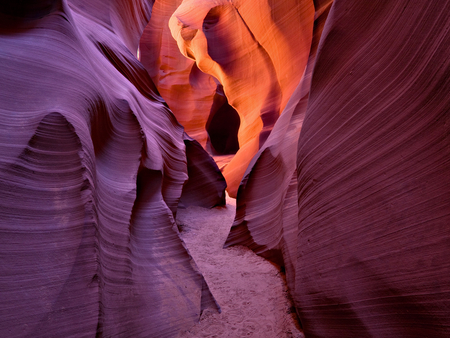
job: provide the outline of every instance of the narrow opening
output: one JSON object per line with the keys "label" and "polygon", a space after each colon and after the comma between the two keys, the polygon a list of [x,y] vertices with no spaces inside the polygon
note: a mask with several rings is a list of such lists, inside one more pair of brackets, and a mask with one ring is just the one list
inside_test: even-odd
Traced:
{"label": "narrow opening", "polygon": [[208,147],[213,155],[225,155],[234,154],[239,150],[238,133],[240,122],[240,118],[237,112],[229,103],[223,91],[222,85],[218,85],[214,98],[209,117],[206,125],[206,129],[209,136]]}

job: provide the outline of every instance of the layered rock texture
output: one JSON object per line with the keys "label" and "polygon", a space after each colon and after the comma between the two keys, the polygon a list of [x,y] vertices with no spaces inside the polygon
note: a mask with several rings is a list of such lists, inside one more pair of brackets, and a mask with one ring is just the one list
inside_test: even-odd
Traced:
{"label": "layered rock texture", "polygon": [[[219,308],[179,236],[174,219],[178,207],[194,205],[209,207],[224,204],[225,178],[230,196],[237,196],[237,214],[225,246],[242,244],[285,268],[287,283],[306,337],[450,337],[450,7],[450,3],[424,0],[411,1],[303,0],[258,1],[244,0],[23,1],[16,3],[0,1],[0,337],[101,336],[172,337],[195,322],[205,307]],[[237,154],[223,170],[224,177],[204,149],[215,155]]]}
{"label": "layered rock texture", "polygon": [[[304,102],[307,91],[300,86],[290,99],[295,108],[288,105],[275,126],[266,144],[248,169],[239,191],[237,216],[227,244],[243,243],[264,256],[285,265],[289,286],[307,337],[447,337],[450,332],[450,231],[450,98],[447,93],[450,83],[450,5],[425,1],[365,2],[346,0],[335,0],[323,30],[313,70],[307,106]],[[302,128],[299,137],[289,135],[294,125],[286,123],[285,119]],[[322,16],[316,11],[316,33]],[[309,74],[308,67],[302,83],[307,83]],[[317,11],[326,3],[316,2]],[[287,154],[286,146],[293,149]]]}
{"label": "layered rock texture", "polygon": [[203,278],[178,235],[174,217],[180,198],[185,205],[213,206],[223,204],[225,183],[217,167],[200,145],[187,136],[161,98],[146,71],[134,56],[140,36],[150,16],[151,6],[145,2],[130,1],[23,1],[18,4],[2,1],[0,5],[0,255],[0,337],[50,337],[112,336],[145,337],[174,336],[178,330],[194,324],[204,308],[217,306]]}

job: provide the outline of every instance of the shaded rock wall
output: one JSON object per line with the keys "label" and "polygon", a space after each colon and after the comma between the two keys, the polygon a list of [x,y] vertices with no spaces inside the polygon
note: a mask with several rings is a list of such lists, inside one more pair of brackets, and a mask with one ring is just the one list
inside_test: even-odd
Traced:
{"label": "shaded rock wall", "polygon": [[[225,181],[202,147],[212,146],[205,131],[215,132],[233,109],[239,113],[238,152],[224,171],[231,195],[237,195],[237,215],[226,245],[243,244],[286,268],[287,282],[307,337],[405,337],[419,336],[448,337],[450,330],[450,233],[450,100],[448,95],[450,84],[450,4],[422,1],[377,1],[331,0],[254,3],[247,1],[155,1],[154,15],[141,40],[142,59],[150,73],[135,59],[139,38],[150,17],[151,6],[136,0],[130,2],[46,1],[0,2],[0,270],[1,308],[0,332],[2,336],[170,336],[195,322],[204,307],[218,307],[180,239],[173,218],[179,205],[222,205]],[[159,94],[158,89],[192,137],[187,136]]]}
{"label": "shaded rock wall", "polygon": [[335,0],[324,30],[314,70],[308,107],[300,136],[297,163],[299,220],[295,299],[307,336],[364,336],[403,337],[422,336],[445,337],[450,333],[450,263],[447,258],[450,253],[450,133],[450,98],[448,94],[450,83],[450,4],[424,1],[370,2]]}
{"label": "shaded rock wall", "polygon": [[[299,87],[287,107],[276,124],[266,144],[252,161],[239,188],[237,216],[226,245],[245,244],[258,253],[286,267],[288,284],[307,337],[411,337],[422,336],[447,337],[450,331],[450,264],[446,258],[450,253],[448,225],[450,221],[450,101],[448,96],[450,60],[449,5],[441,3],[399,1],[394,3],[379,1],[368,3],[349,0],[336,0],[325,23],[313,69],[307,105],[302,100],[306,91]],[[297,152],[284,153],[298,139]],[[289,134],[296,126],[301,128],[300,137]],[[327,3],[315,1],[316,11]],[[308,82],[308,67],[302,83]],[[303,112],[304,120],[294,117]]]}
{"label": "shaded rock wall", "polygon": [[[147,73],[129,49],[136,49],[139,37],[149,18],[151,8],[144,2],[102,2],[26,1],[16,5],[1,1],[0,8],[0,218],[0,281],[1,297],[0,336],[10,337],[87,336],[174,336],[178,330],[196,322],[203,308],[217,306],[203,278],[178,235],[174,215],[189,173],[205,178],[200,189],[198,181],[192,181],[183,192],[184,202],[210,206],[223,203],[224,185],[220,172],[206,153],[193,145],[161,98]],[[186,152],[193,157],[187,161]]]}

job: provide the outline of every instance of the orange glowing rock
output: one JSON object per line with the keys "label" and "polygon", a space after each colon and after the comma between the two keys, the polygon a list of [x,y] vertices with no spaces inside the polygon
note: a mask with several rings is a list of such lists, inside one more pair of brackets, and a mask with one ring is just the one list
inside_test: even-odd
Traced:
{"label": "orange glowing rock", "polygon": [[140,60],[149,73],[158,90],[188,134],[195,139],[206,149],[208,137],[206,126],[213,102],[217,84],[211,76],[200,71],[194,61],[186,58],[180,52],[176,42],[171,35],[168,24],[169,19],[182,0],[174,1],[156,1],[153,7],[151,18],[143,33],[140,42]]}
{"label": "orange glowing rock", "polygon": [[297,253],[298,214],[297,197],[297,145],[307,107],[312,77],[318,46],[325,22],[333,1],[329,0],[317,5],[315,17],[314,32],[310,50],[309,61],[301,80],[265,143],[251,161],[240,184],[237,197],[237,204],[236,217],[225,245],[229,246],[238,244],[247,246],[260,255],[280,265],[285,267],[287,283],[291,294],[295,294],[296,282],[295,260]]}
{"label": "orange glowing rock", "polygon": [[[321,23],[315,22],[315,35],[321,33],[317,54],[312,52],[306,75],[273,129],[267,141],[252,161],[239,188],[236,219],[226,244],[244,244],[259,254],[285,266],[288,285],[307,337],[448,337],[450,330],[450,234],[449,230],[450,218],[450,99],[448,92],[450,85],[450,4],[401,0],[393,2],[381,1],[336,0],[331,8],[322,31],[317,31]],[[326,15],[326,1],[315,1],[318,21]]]}
{"label": "orange glowing rock", "polygon": [[292,0],[268,4],[254,1],[238,1],[184,0],[170,19],[169,26],[182,54],[194,61],[200,70],[211,75],[220,82],[230,105],[238,112],[240,119],[238,137],[240,150],[223,171],[227,181],[229,195],[235,196],[241,179],[250,161],[267,138],[275,123],[301,78],[307,62],[312,36],[314,17],[314,6],[312,0],[296,1]]}

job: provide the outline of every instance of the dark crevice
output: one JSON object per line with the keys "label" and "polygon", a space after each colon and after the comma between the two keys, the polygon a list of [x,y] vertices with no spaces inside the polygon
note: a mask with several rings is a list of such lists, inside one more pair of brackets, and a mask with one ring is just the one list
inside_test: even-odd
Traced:
{"label": "dark crevice", "polygon": [[223,92],[223,88],[220,84],[216,91],[208,120],[206,124],[206,129],[209,136],[209,144],[211,151],[214,155],[220,155],[235,154],[239,149],[238,132],[240,125],[240,118],[238,112],[229,104],[227,99]]}

